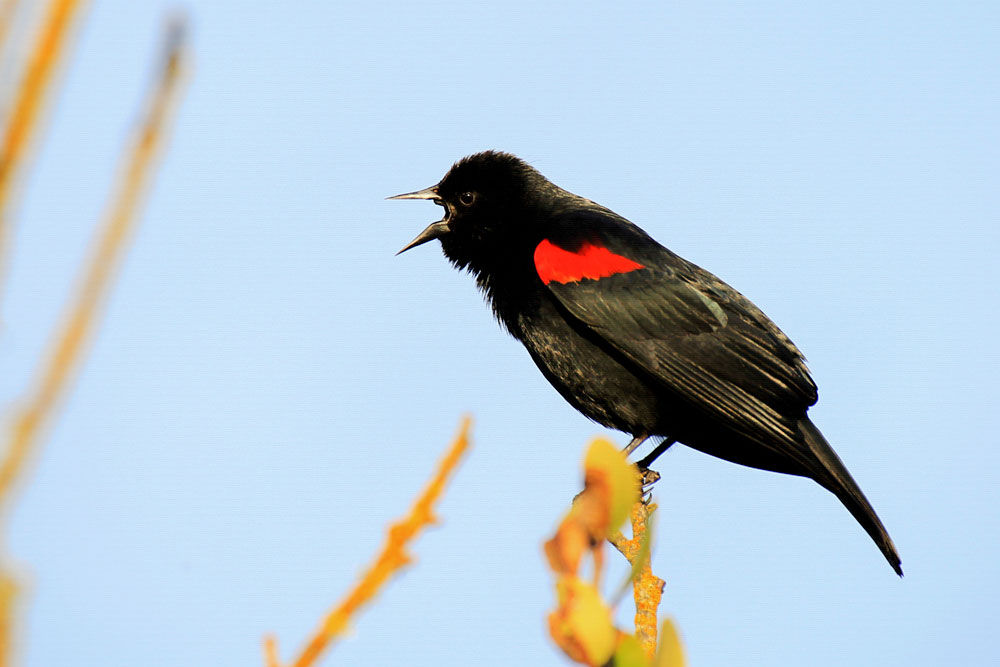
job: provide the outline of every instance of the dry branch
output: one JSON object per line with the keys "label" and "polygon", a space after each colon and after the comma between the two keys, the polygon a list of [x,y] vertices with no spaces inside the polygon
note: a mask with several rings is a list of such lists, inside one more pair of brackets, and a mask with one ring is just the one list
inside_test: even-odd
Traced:
{"label": "dry branch", "polygon": [[[11,195],[17,170],[24,158],[34,130],[40,118],[45,94],[63,49],[68,31],[79,4],[78,0],[52,0],[35,44],[28,61],[9,116],[0,148],[0,281],[3,277],[4,263],[7,255],[8,221]],[[8,27],[13,9],[11,2],[5,8],[6,13],[4,29]]]}
{"label": "dry branch", "polygon": [[[449,451],[442,460],[434,477],[414,504],[408,516],[390,527],[385,545],[378,557],[353,589],[338,606],[331,610],[306,644],[294,662],[290,663],[294,667],[307,667],[314,665],[331,643],[345,631],[351,618],[367,603],[371,601],[392,575],[413,560],[405,550],[409,543],[425,527],[435,522],[433,507],[469,444],[468,433],[471,419],[465,418]],[[269,636],[264,639],[265,666],[270,667],[280,667],[275,637]]]}
{"label": "dry branch", "polygon": [[[156,86],[149,101],[147,114],[121,173],[117,195],[112,201],[96,250],[80,282],[80,286],[65,321],[56,333],[50,356],[40,365],[35,385],[12,418],[7,446],[0,464],[0,520],[4,519],[16,485],[44,427],[62,396],[86,346],[98,312],[126,243],[141,197],[150,178],[151,168],[164,134],[178,93],[185,53],[182,22],[174,21],[169,25],[166,52]],[[17,596],[17,580],[6,570],[0,573],[0,667],[9,663],[12,640],[13,607]],[[33,118],[20,119],[15,115],[8,130],[0,172],[0,208],[10,180],[11,156],[22,150],[24,135]],[[36,69],[50,69],[57,45],[74,2],[55,2],[51,11],[59,16],[60,29],[51,28],[43,41],[47,66],[31,65]],[[31,95],[35,101],[26,103],[29,115],[36,113],[39,93],[36,89]],[[0,540],[6,534],[4,527],[0,524]],[[42,76],[33,69],[28,78]]]}

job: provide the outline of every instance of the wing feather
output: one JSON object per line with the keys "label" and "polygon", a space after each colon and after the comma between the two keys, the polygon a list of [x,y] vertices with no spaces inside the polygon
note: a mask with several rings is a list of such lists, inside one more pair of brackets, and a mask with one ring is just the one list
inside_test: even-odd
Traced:
{"label": "wing feather", "polygon": [[802,356],[788,338],[750,302],[720,280],[663,249],[665,254],[660,267],[652,266],[648,256],[643,258],[643,269],[601,278],[547,286],[560,304],[573,316],[695,409],[768,448],[779,448],[786,454],[799,448],[796,422],[816,400],[816,388],[806,370]]}

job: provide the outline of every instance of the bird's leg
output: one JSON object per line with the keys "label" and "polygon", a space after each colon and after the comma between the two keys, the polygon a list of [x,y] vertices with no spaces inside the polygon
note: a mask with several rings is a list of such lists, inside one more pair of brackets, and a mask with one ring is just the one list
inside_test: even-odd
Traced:
{"label": "bird's leg", "polygon": [[651,464],[662,454],[674,444],[676,443],[676,440],[672,438],[666,438],[658,445],[645,457],[637,461],[636,465],[639,467],[640,471],[648,471]]}
{"label": "bird's leg", "polygon": [[635,435],[628,445],[622,450],[625,457],[627,457],[640,446],[643,442],[649,438],[649,436],[644,434]]}

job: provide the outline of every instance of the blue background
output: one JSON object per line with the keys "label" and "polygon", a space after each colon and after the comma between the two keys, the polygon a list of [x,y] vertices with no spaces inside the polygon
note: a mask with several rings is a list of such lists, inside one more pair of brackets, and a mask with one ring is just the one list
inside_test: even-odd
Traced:
{"label": "blue background", "polygon": [[[764,309],[807,354],[822,397],[811,414],[869,496],[899,547],[907,577],[898,580],[866,535],[834,497],[810,481],[741,468],[678,446],[662,459],[654,570],[668,581],[660,613],[676,618],[692,665],[987,665],[1000,661],[996,632],[1000,474],[996,415],[1000,102],[1000,4],[940,2],[551,3],[189,3],[194,65],[164,162],[95,341],[16,505],[9,547],[28,585],[19,633],[24,665],[260,665],[260,637],[274,631],[287,658],[378,549],[387,523],[405,512],[467,411],[475,416],[475,447],[440,507],[443,522],[415,544],[417,563],[388,587],[326,662],[347,665],[567,664],[547,638],[545,617],[555,598],[540,548],[579,487],[582,451],[601,429],[573,411],[546,383],[521,347],[500,331],[470,280],[449,267],[435,244],[393,257],[440,210],[428,203],[383,201],[385,196],[432,185],[461,156],[490,147],[515,152],[558,184],[624,214],[676,252],[720,275]],[[95,0],[82,15],[21,197],[2,309],[0,389],[7,405],[23,393],[59,319],[102,212],[156,61],[167,3]],[[631,602],[618,615],[630,628]]]}

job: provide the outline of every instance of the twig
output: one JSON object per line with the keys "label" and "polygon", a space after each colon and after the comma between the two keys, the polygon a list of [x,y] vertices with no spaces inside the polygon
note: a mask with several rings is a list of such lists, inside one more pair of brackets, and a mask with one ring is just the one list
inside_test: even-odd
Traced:
{"label": "twig", "polygon": [[[433,506],[442,493],[445,485],[468,446],[469,418],[465,418],[449,451],[441,462],[435,476],[414,504],[408,516],[390,527],[385,545],[377,558],[352,591],[328,614],[291,665],[295,667],[308,667],[313,665],[334,640],[344,632],[349,621],[363,605],[371,601],[392,575],[412,560],[406,551],[407,544],[424,528],[435,521]],[[276,642],[273,636],[267,636],[264,643],[266,667],[279,667]]]}
{"label": "twig", "polygon": [[[644,559],[633,582],[633,595],[636,608],[635,621],[635,636],[642,646],[647,656],[651,659],[656,655],[657,645],[657,613],[665,583],[662,579],[653,575],[649,560],[649,552],[646,551]],[[633,506],[631,514],[633,539],[626,539],[620,531],[615,533],[608,539],[635,568],[637,565],[636,558],[641,556],[641,546],[644,535],[648,529],[648,519],[656,509],[655,505],[638,502]]]}
{"label": "twig", "polygon": [[51,415],[53,408],[61,396],[85,346],[100,304],[106,292],[131,227],[139,201],[149,177],[150,167],[164,132],[164,127],[175,100],[184,52],[182,35],[183,25],[174,21],[168,31],[168,48],[159,81],[151,100],[149,111],[122,175],[121,188],[111,207],[96,251],[81,282],[81,286],[66,321],[60,330],[51,355],[41,369],[36,389],[14,417],[10,442],[4,459],[0,465],[0,503],[9,500],[12,486],[22,469],[28,453],[40,429]]}
{"label": "twig", "polygon": [[0,52],[4,49],[6,38],[9,33],[11,24],[20,0],[0,0]]}
{"label": "twig", "polygon": [[[141,196],[149,179],[152,163],[178,92],[185,52],[182,23],[175,21],[169,25],[166,53],[157,86],[152,95],[147,115],[121,175],[119,191],[110,208],[97,248],[81,281],[77,296],[62,327],[58,330],[51,354],[40,367],[36,387],[13,417],[7,448],[0,463],[0,522],[4,517],[16,485],[43,426],[51,419],[54,409],[65,390],[88,340],[98,311],[130,231]],[[8,573],[0,572],[0,624],[0,667],[8,662],[11,642],[10,625],[17,581]],[[70,3],[64,2],[57,5],[67,11]],[[0,540],[6,531],[0,529]]]}
{"label": "twig", "polygon": [[79,4],[78,0],[52,0],[45,19],[32,52],[10,113],[0,149],[0,286],[4,277],[4,264],[7,256],[8,220],[14,177],[29,145],[33,130],[39,119],[41,107],[48,86],[64,45],[69,26]]}

